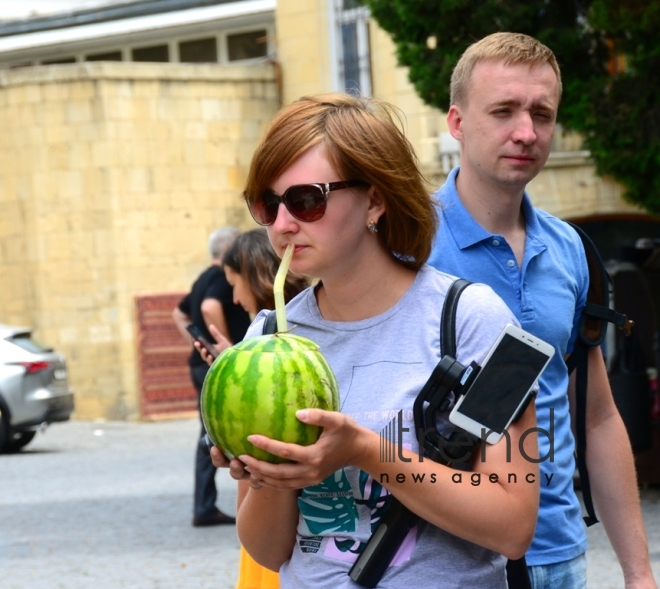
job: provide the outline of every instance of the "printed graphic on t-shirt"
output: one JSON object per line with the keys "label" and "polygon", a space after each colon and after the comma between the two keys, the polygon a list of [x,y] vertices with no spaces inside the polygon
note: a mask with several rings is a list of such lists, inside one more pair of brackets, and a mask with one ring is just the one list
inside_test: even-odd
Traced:
{"label": "printed graphic on t-shirt", "polygon": [[317,485],[304,488],[299,499],[298,503],[302,518],[300,529],[301,535],[328,535],[340,532],[356,532],[358,522],[358,513],[352,490],[345,472],[342,468]]}
{"label": "printed graphic on t-shirt", "polygon": [[[301,514],[299,545],[304,553],[316,553],[320,550],[323,537],[330,536],[323,552],[324,556],[352,563],[364,549],[367,544],[350,537],[342,537],[341,532],[350,533],[357,532],[360,519],[369,519],[368,524],[370,532],[374,532],[389,505],[391,496],[384,487],[363,471],[359,471],[359,496],[355,497],[343,468],[336,472],[318,485],[304,488],[298,502]],[[409,559],[416,542],[416,527],[411,530],[391,564],[395,566]]]}

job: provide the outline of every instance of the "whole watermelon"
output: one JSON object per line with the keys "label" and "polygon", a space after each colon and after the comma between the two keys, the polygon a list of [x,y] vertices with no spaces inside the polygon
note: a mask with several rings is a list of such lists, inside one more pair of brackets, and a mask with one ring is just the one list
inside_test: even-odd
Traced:
{"label": "whole watermelon", "polygon": [[295,415],[298,409],[313,408],[334,411],[339,409],[338,387],[332,370],[314,342],[299,336],[278,333],[274,335],[262,335],[247,339],[224,351],[214,362],[206,376],[201,395],[201,413],[205,427],[212,441],[227,457],[232,458],[245,454],[273,463],[286,462],[284,459],[257,448],[247,441],[247,435],[259,434],[281,441],[303,445],[313,444],[321,434],[322,428],[300,422]]}

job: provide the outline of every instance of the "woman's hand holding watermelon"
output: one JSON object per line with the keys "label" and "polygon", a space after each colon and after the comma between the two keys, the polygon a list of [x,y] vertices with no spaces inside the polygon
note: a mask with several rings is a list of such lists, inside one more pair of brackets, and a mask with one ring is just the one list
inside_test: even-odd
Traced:
{"label": "woman's hand holding watermelon", "polygon": [[[351,417],[338,412],[315,409],[299,410],[296,415],[301,422],[322,426],[323,432],[316,443],[306,446],[281,442],[259,435],[253,435],[248,438],[253,445],[290,461],[286,463],[275,464],[259,460],[247,455],[239,456],[242,462],[251,475],[253,482],[258,481],[258,485],[281,489],[298,489],[317,484],[338,470],[349,465],[356,465],[364,453],[370,436],[374,436],[378,441],[378,434],[358,425]],[[253,483],[252,488],[258,488]]]}
{"label": "woman's hand holding watermelon", "polygon": [[210,450],[210,455],[213,465],[217,468],[229,468],[230,476],[236,480],[246,480],[250,478],[250,474],[245,470],[244,465],[240,460],[236,459],[229,460],[218,447],[214,446]]}

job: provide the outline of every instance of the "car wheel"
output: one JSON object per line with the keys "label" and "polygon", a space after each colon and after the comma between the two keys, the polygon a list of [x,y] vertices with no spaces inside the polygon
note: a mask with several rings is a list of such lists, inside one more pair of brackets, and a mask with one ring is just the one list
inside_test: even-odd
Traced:
{"label": "car wheel", "polygon": [[23,432],[17,432],[7,438],[4,449],[8,453],[14,453],[19,451],[31,441],[35,437],[36,433],[35,431],[25,431]]}
{"label": "car wheel", "polygon": [[0,453],[4,451],[7,438],[8,434],[8,426],[9,428],[8,420],[5,413],[3,412],[1,404],[0,407]]}

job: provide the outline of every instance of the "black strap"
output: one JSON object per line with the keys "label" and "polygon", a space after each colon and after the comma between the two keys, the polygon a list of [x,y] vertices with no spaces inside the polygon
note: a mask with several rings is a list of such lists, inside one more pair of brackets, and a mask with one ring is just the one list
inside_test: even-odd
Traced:
{"label": "black strap", "polygon": [[[451,284],[448,291],[443,305],[440,331],[441,351],[442,355],[448,355],[455,358],[456,354],[456,320],[458,300],[464,289],[472,283],[464,279],[458,279]],[[530,579],[525,556],[519,559],[513,560],[507,560],[506,568],[507,582],[509,589],[532,589],[531,581]]]}
{"label": "black strap", "polygon": [[262,334],[264,335],[273,334],[277,333],[277,319],[275,311],[270,311],[266,316],[263,326]]}
{"label": "black strap", "polygon": [[508,559],[506,565],[507,585],[509,589],[532,589],[531,581],[526,562],[526,557],[524,556],[516,560]]}
{"label": "black strap", "polygon": [[583,519],[588,527],[598,522],[593,503],[589,477],[586,460],[587,439],[586,430],[587,400],[588,370],[588,360],[589,348],[577,342],[571,356],[571,366],[576,368],[576,380],[575,389],[576,409],[575,413],[576,419],[576,457],[583,499],[587,514]]}
{"label": "black strap", "polygon": [[442,310],[440,330],[441,355],[446,355],[456,358],[456,317],[458,300],[462,292],[471,282],[464,279],[457,279],[451,285],[446,295]]}

